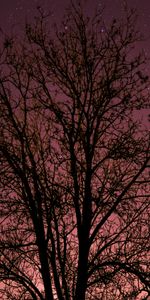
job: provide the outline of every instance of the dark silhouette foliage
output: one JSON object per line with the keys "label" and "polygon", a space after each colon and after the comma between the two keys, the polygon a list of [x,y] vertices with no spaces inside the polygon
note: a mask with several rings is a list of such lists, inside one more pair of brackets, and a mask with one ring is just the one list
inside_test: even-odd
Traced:
{"label": "dark silhouette foliage", "polygon": [[141,299],[150,295],[149,256],[150,246],[149,215],[150,211],[149,162],[150,138],[148,131],[140,120],[140,110],[149,106],[149,97],[148,93],[149,79],[144,73],[145,58],[143,54],[137,54],[137,44],[139,35],[135,28],[135,13],[126,8],[122,20],[114,19],[110,25],[104,25],[100,12],[92,17],[86,17],[81,6],[72,4],[60,29],[50,26],[48,19],[39,7],[39,15],[33,25],[26,24],[25,36],[20,42],[12,38],[4,41],[0,54],[0,204],[1,211],[0,276],[0,291],[2,299],[81,300],[112,299]]}

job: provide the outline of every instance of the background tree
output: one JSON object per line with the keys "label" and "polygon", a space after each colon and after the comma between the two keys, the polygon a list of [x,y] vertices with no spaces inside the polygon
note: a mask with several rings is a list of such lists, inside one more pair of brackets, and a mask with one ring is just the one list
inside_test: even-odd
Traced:
{"label": "background tree", "polygon": [[4,46],[1,50],[0,103],[1,110],[0,127],[0,146],[1,168],[0,186],[1,196],[1,242],[0,246],[1,258],[0,262],[1,294],[2,299],[57,299],[61,300],[108,299],[132,299],[150,295],[148,254],[150,249],[149,228],[149,149],[150,140],[148,131],[140,121],[137,111],[148,106],[149,98],[147,91],[149,80],[143,73],[145,59],[143,54],[136,54],[136,47],[139,36],[135,29],[135,12],[125,9],[123,21],[115,20],[108,27],[103,23],[100,12],[90,18],[86,17],[80,5],[72,6],[63,22],[61,30],[49,28],[49,24],[41,9],[38,10],[40,14],[33,25],[26,24],[25,38],[20,43],[13,39],[5,39]]}

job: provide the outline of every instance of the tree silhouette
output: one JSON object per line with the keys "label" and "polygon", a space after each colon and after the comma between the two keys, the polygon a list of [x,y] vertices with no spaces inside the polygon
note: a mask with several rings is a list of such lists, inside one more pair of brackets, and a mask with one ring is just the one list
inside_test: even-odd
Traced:
{"label": "tree silhouette", "polygon": [[144,54],[137,54],[136,48],[139,36],[135,28],[135,13],[126,8],[122,20],[113,20],[109,27],[104,24],[100,12],[90,18],[86,17],[81,6],[72,4],[62,24],[61,30],[50,26],[41,9],[33,25],[26,24],[25,38],[20,42],[12,38],[5,39],[0,55],[0,161],[1,165],[0,178],[1,219],[0,272],[1,283],[0,288],[2,299],[82,300],[97,299],[131,299],[150,295],[148,254],[150,249],[149,224],[149,152],[150,140],[148,131],[139,119],[138,111],[148,106],[149,100],[148,90],[149,80],[143,72],[145,61]]}

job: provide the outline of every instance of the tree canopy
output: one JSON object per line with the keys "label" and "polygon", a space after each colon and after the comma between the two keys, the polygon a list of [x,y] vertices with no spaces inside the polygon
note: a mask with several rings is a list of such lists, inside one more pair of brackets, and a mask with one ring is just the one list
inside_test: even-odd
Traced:
{"label": "tree canopy", "polygon": [[149,97],[148,93],[149,79],[143,72],[146,61],[143,53],[138,53],[136,46],[140,37],[135,26],[135,13],[125,7],[124,16],[121,20],[115,19],[108,25],[104,24],[101,11],[87,18],[81,5],[72,5],[60,27],[50,25],[49,19],[40,8],[34,24],[26,24],[24,37],[19,41],[14,37],[4,39],[0,52],[0,207],[1,211],[0,276],[0,294],[3,299],[23,300],[28,299],[39,300],[88,300],[105,299],[109,300],[138,299],[147,299],[150,294],[149,260],[150,242],[149,217],[150,211],[149,162],[150,137],[148,131],[140,119],[140,110],[149,106]]}

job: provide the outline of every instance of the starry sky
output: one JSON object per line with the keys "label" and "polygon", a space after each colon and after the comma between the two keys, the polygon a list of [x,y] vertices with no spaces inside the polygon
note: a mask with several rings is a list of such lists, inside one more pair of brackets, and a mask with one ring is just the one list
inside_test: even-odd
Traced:
{"label": "starry sky", "polygon": [[[65,8],[68,4],[70,0],[54,0],[56,1],[50,0],[0,0],[0,27],[5,31],[3,32],[8,32],[12,31],[16,33],[20,31],[23,27],[25,20],[32,20],[36,13],[36,6],[42,6],[45,11],[52,11],[52,16],[56,22],[61,19],[64,13]],[[145,41],[143,42],[142,46],[148,55],[150,52],[150,0],[127,0],[128,5],[137,9],[138,17],[138,22],[139,28],[142,33],[145,37]],[[105,12],[105,16],[106,20],[109,20],[113,17],[120,16],[122,9],[122,4],[124,0],[83,0],[89,11],[97,5],[103,7],[104,5],[106,9]]]}
{"label": "starry sky", "polygon": [[[6,30],[10,30],[12,24],[19,28],[23,24],[25,17],[32,18],[36,13],[36,7],[40,5],[44,7],[45,10],[53,10],[53,15],[56,19],[60,19],[63,14],[65,8],[68,4],[70,0],[54,0],[56,1],[50,0],[0,0],[0,26]],[[150,0],[127,0],[128,6],[136,8],[139,16],[139,22],[141,31],[148,35],[150,30],[149,31],[150,25]],[[106,7],[106,18],[110,18],[113,16],[119,16],[121,12],[122,3],[125,0],[83,0],[88,6],[89,10],[93,7],[97,5]]]}
{"label": "starry sky", "polygon": [[[51,16],[56,23],[60,21],[64,14],[65,10],[69,3],[69,0],[15,0],[0,0],[0,29],[2,29],[4,33],[9,33],[11,32],[16,35],[20,33],[23,29],[23,26],[27,20],[32,21],[34,17],[37,13],[37,6],[42,6],[46,12],[51,12]],[[138,16],[138,28],[144,37],[144,41],[140,45],[141,48],[144,49],[146,56],[150,57],[150,0],[126,0],[129,7],[136,8]],[[114,17],[119,17],[121,14],[123,9],[123,5],[122,5],[125,0],[82,0],[86,7],[89,12],[97,6],[101,7],[105,7],[105,20],[106,22],[110,20]],[[147,65],[146,73],[150,74],[150,62]]]}
{"label": "starry sky", "polygon": [[[56,1],[50,0],[0,0],[0,26],[5,32],[9,32],[13,30],[14,33],[20,32],[23,27],[25,20],[32,20],[36,13],[36,6],[42,6],[45,11],[52,11],[52,16],[57,23],[60,20],[64,13],[65,8],[68,4],[70,0],[54,0]],[[142,46],[148,55],[150,52],[150,0],[127,0],[128,5],[137,9],[138,17],[138,22],[139,28],[142,33],[145,37],[145,41],[143,42]],[[124,0],[83,0],[89,11],[97,5],[103,7],[104,5],[106,9],[105,12],[105,16],[106,20],[110,20],[113,16],[114,17],[120,16],[122,9],[122,4]]]}
{"label": "starry sky", "polygon": [[[21,33],[23,29],[24,25],[26,21],[32,21],[34,17],[37,13],[37,7],[41,5],[45,12],[50,12],[54,22],[59,23],[64,14],[65,10],[69,3],[69,0],[0,0],[0,29],[5,33],[13,33],[13,36]],[[121,16],[123,9],[123,2],[126,1],[129,7],[136,8],[138,16],[138,28],[144,37],[144,41],[140,42],[140,49],[138,50],[144,49],[146,56],[150,58],[150,0],[86,0],[82,0],[85,5],[87,12],[90,14],[91,11],[97,7],[105,8],[104,20],[106,23],[113,18]],[[145,73],[150,76],[150,59],[145,68]],[[147,111],[143,111],[143,118],[146,122],[147,117],[145,116],[150,113]]]}

